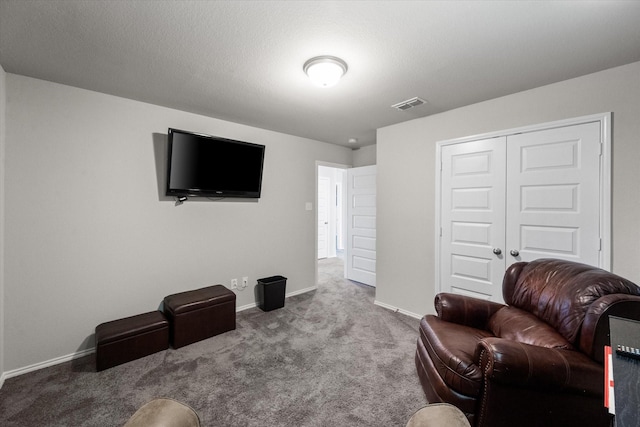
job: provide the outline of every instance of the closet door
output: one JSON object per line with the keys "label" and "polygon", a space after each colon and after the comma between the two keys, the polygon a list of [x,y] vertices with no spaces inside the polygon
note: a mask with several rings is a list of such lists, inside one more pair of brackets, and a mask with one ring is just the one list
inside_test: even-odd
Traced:
{"label": "closet door", "polygon": [[486,299],[501,295],[501,283],[505,268],[504,246],[505,240],[505,184],[506,138],[502,137],[443,146],[441,154],[441,290]]}
{"label": "closet door", "polygon": [[548,258],[566,259],[601,267],[601,206],[605,196],[600,194],[601,182],[604,178],[601,168],[602,146],[600,120],[581,124],[555,127],[488,139],[443,145],[441,151],[440,194],[440,250],[439,291],[457,293],[502,302],[502,279],[506,268],[514,262]]}
{"label": "closet door", "polygon": [[582,124],[516,135],[507,137],[507,162],[506,249],[507,265],[520,260],[529,261],[540,258],[555,258],[571,260],[598,266],[600,253],[600,232],[599,228],[600,212],[600,122]]}

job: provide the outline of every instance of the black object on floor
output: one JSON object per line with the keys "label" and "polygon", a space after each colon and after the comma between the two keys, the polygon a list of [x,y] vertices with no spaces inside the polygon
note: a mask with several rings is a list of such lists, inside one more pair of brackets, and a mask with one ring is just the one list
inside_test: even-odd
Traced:
{"label": "black object on floor", "polygon": [[257,291],[259,308],[265,311],[269,311],[284,307],[285,301],[286,282],[287,278],[279,275],[260,279],[258,279]]}
{"label": "black object on floor", "polygon": [[164,298],[164,310],[170,325],[170,342],[175,349],[236,329],[236,294],[221,285],[216,285],[170,295]]}
{"label": "black object on floor", "polygon": [[99,324],[95,329],[96,365],[96,370],[100,371],[167,349],[169,345],[169,323],[161,311],[150,312]]}

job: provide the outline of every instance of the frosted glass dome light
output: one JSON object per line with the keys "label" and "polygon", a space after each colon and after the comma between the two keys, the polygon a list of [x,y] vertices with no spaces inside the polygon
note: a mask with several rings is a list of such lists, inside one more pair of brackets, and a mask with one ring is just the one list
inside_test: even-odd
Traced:
{"label": "frosted glass dome light", "polygon": [[304,71],[315,85],[322,87],[330,87],[336,85],[342,76],[346,73],[348,68],[346,62],[339,58],[331,56],[317,56],[306,61],[303,67]]}

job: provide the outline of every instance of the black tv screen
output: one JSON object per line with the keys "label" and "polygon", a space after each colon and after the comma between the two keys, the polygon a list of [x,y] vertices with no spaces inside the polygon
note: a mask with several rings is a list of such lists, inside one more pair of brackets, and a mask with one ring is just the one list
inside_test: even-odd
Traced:
{"label": "black tv screen", "polygon": [[262,175],[265,146],[257,144],[190,132],[169,128],[168,133],[168,166],[166,195],[180,197],[190,196],[259,198],[261,193]]}

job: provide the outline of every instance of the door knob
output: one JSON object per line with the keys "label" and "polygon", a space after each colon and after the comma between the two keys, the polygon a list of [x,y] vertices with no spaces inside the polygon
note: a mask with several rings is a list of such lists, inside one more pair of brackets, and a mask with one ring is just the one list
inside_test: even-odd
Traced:
{"label": "door knob", "polygon": [[493,252],[495,255],[500,255],[502,252],[500,248],[495,248],[494,247]]}
{"label": "door knob", "polygon": [[515,257],[519,256],[519,251],[517,250],[511,250],[510,253],[513,257]]}

